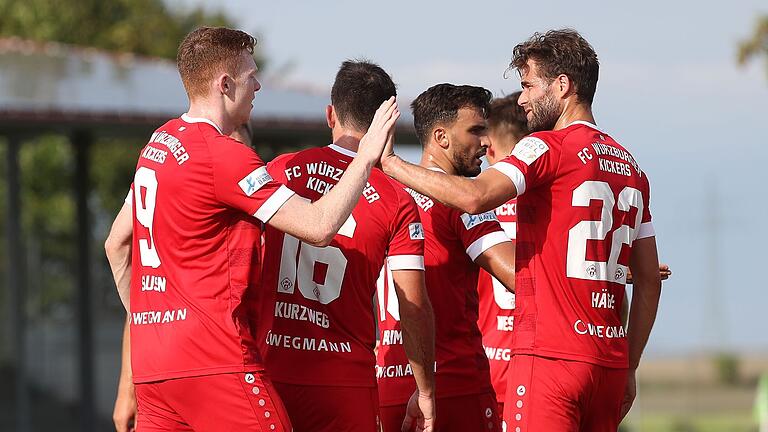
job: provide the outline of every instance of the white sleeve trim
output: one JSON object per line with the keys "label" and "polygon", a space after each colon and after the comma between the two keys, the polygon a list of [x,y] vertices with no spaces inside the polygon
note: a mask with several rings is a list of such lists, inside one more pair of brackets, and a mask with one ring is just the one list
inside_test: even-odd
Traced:
{"label": "white sleeve trim", "polygon": [[292,197],[295,193],[290,189],[284,185],[281,185],[259,208],[254,214],[255,217],[265,223],[267,223],[276,212],[283,206],[288,199]]}
{"label": "white sleeve trim", "polygon": [[655,236],[655,230],[653,225],[651,221],[642,223],[637,231],[637,235],[636,239],[640,239]]}
{"label": "white sleeve trim", "polygon": [[516,222],[504,222],[500,221],[499,223],[504,231],[511,240],[516,240]]}
{"label": "white sleeve trim", "polygon": [[526,185],[525,178],[523,174],[519,168],[507,162],[501,161],[489,167],[495,169],[499,171],[503,174],[507,176],[514,184],[517,190],[517,196],[521,196],[526,190]]}
{"label": "white sleeve trim", "polygon": [[498,244],[511,241],[509,237],[502,231],[496,231],[485,235],[474,241],[466,250],[467,254],[471,259],[473,261],[484,252],[490,248]]}
{"label": "white sleeve trim", "polygon": [[128,205],[130,207],[132,207],[133,201],[133,190],[131,189],[129,189],[128,193],[124,201],[124,203]]}
{"label": "white sleeve trim", "polygon": [[394,271],[401,270],[424,270],[424,257],[421,255],[396,255],[387,257],[387,264],[390,270]]}

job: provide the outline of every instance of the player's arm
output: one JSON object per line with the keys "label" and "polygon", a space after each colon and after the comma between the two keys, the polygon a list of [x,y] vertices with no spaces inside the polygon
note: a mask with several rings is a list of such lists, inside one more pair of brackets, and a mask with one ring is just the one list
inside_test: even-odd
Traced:
{"label": "player's arm", "polygon": [[[433,425],[435,418],[434,345],[434,317],[432,307],[425,287],[424,274],[423,270],[394,270],[392,274],[395,290],[398,299],[400,315],[400,323],[403,334],[403,346],[412,368],[417,387],[416,400],[411,404],[415,406],[410,409],[406,417],[404,427],[410,428],[414,421],[420,424]],[[416,405],[419,409],[415,410]]]}
{"label": "player's arm", "polygon": [[105,242],[105,250],[111,269],[118,293],[126,311],[130,310],[130,301],[129,297],[130,289],[131,263],[132,219],[132,210],[130,204],[124,203],[113,223],[109,234]]}
{"label": "player's arm", "polygon": [[357,155],[350,164],[337,185],[333,187],[329,193],[314,203],[310,203],[298,196],[290,197],[271,218],[268,223],[272,226],[305,242],[317,246],[327,246],[349,216],[357,203],[373,167],[377,163],[386,142],[392,140],[393,128],[399,114],[394,97],[383,103],[377,111],[367,132],[361,140]]}
{"label": "player's arm", "polygon": [[431,197],[445,204],[470,214],[476,214],[491,210],[517,196],[517,190],[514,184],[508,177],[498,170],[490,169],[484,171],[475,179],[452,175],[430,170],[403,160],[392,152],[389,144],[382,157],[382,168],[384,172],[415,191]]}
{"label": "player's arm", "polygon": [[130,314],[126,319],[123,334],[121,364],[121,368],[116,399],[113,411],[113,421],[117,432],[127,432],[135,430],[135,423],[137,411],[137,404],[134,385],[132,379],[132,373],[130,355]]}
{"label": "player's arm", "polygon": [[425,287],[424,272],[420,270],[397,270],[392,272],[393,281],[399,305],[401,327],[403,331],[403,342],[406,354],[411,364],[420,394],[430,397],[434,394],[434,321],[433,310]]}
{"label": "player's arm", "polygon": [[628,327],[628,333],[630,369],[634,369],[638,367],[641,355],[649,337],[656,316],[661,290],[661,282],[655,237],[648,237],[634,241],[630,259],[630,267],[633,274],[633,290]]}
{"label": "player's arm", "polygon": [[635,372],[640,362],[640,358],[648,340],[657,312],[661,290],[661,281],[655,237],[652,236],[636,240],[633,245],[630,258],[630,268],[633,274],[633,290],[627,334],[629,349],[629,377],[622,406],[621,417],[627,414],[632,405],[636,393],[635,384]]}
{"label": "player's arm", "polygon": [[515,292],[515,245],[514,241],[506,241],[497,244],[484,251],[475,259],[475,263],[477,264],[503,284],[509,292]]}

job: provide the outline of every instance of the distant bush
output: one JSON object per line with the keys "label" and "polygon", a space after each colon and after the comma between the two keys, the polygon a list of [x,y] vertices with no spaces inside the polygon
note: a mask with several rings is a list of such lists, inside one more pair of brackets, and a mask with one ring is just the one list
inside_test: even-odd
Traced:
{"label": "distant bush", "polygon": [[718,381],[721,384],[731,386],[738,384],[740,380],[741,372],[740,374],[741,365],[738,357],[731,353],[719,353],[713,359]]}

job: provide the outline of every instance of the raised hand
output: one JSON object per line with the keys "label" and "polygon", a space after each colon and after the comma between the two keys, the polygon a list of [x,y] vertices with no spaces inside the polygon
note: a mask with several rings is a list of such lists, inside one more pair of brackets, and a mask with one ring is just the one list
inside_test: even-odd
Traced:
{"label": "raised hand", "polygon": [[388,141],[391,141],[394,133],[394,126],[400,115],[395,97],[394,96],[383,102],[376,112],[366,134],[362,138],[358,150],[358,156],[374,164],[378,162],[381,156],[383,150]]}

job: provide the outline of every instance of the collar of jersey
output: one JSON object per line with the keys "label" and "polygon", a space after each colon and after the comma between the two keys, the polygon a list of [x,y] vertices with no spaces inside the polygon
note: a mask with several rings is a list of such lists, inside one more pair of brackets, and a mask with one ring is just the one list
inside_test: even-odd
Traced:
{"label": "collar of jersey", "polygon": [[344,155],[354,158],[355,157],[357,153],[351,150],[342,147],[332,143],[328,147],[333,150]]}
{"label": "collar of jersey", "polygon": [[427,169],[431,171],[435,171],[440,172],[446,174],[448,174],[442,168],[438,167],[428,167]]}
{"label": "collar of jersey", "polygon": [[212,121],[208,119],[204,118],[197,118],[189,116],[186,112],[181,116],[181,120],[187,123],[206,123],[214,127],[219,133],[219,134],[223,134],[220,128]]}
{"label": "collar of jersey", "polygon": [[586,121],[578,120],[573,122],[566,126],[566,128],[571,126],[574,125],[583,125],[591,128],[601,133],[608,135],[608,134],[604,132],[600,129],[594,124]]}

